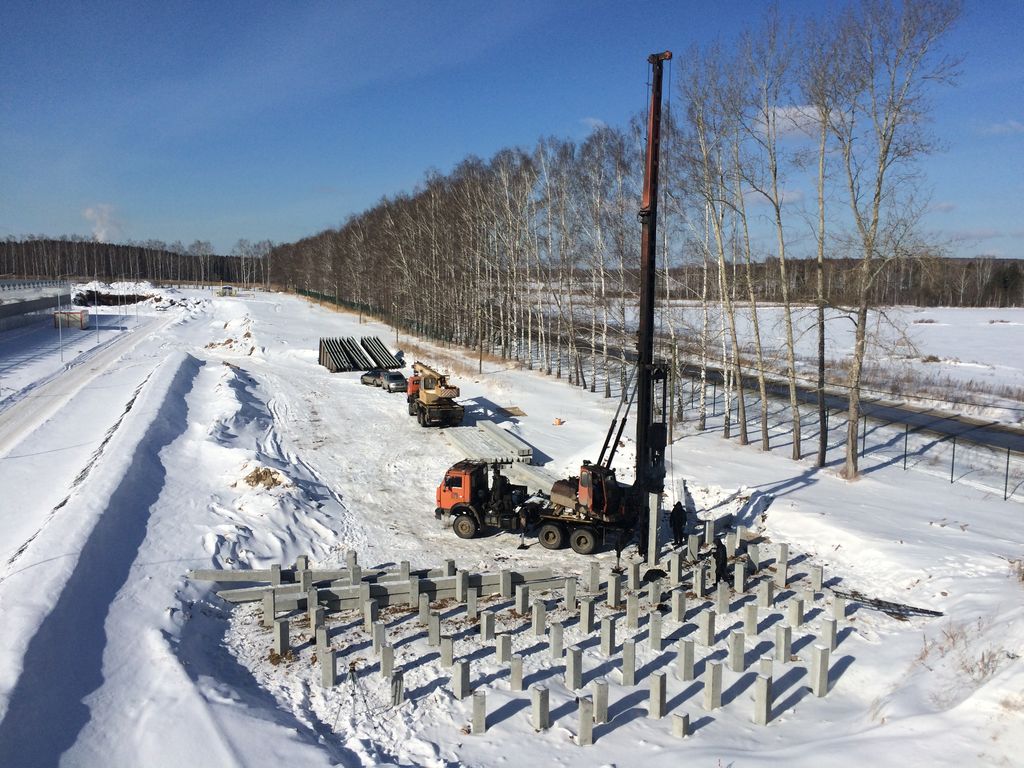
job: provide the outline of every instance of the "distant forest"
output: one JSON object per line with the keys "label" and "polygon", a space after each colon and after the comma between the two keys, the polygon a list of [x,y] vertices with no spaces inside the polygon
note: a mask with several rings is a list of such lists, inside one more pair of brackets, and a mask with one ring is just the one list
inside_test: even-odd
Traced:
{"label": "distant forest", "polygon": [[10,238],[0,241],[0,278],[74,278],[83,280],[124,281],[146,280],[163,284],[192,284],[215,283],[268,284],[271,244],[268,240],[255,243],[240,239],[230,255],[215,255],[209,242],[195,241],[187,247],[180,243],[167,244],[158,240],[124,244],[100,242],[80,237],[55,238],[40,236],[20,239]]}
{"label": "distant forest", "polygon": [[[345,301],[352,286],[340,290],[323,275],[312,275],[303,271],[299,243],[274,246],[266,242],[234,249],[230,255],[214,255],[208,243],[196,242],[187,247],[174,248],[158,241],[122,244],[98,242],[82,238],[32,238],[0,240],[0,277],[53,279],[59,276],[88,280],[147,280],[157,283],[193,284],[230,283],[263,285],[288,290],[305,290]],[[934,256],[886,262],[871,292],[874,305],[895,305],[969,307],[1003,307],[1024,306],[1024,260],[978,257],[965,259]],[[827,258],[825,264],[827,292],[838,306],[851,302],[855,259]],[[792,259],[787,266],[790,297],[800,303],[815,303],[814,271],[817,264],[811,259]],[[756,299],[775,303],[781,300],[778,264],[770,257],[764,262],[751,264]],[[682,292],[680,298],[699,296],[703,269],[698,263],[671,267],[669,275]],[[360,302],[364,311],[387,319],[408,320],[407,313],[391,318],[391,302],[367,292],[367,301]],[[625,298],[637,298],[636,273],[633,267],[624,269]],[[584,267],[574,267],[574,283],[589,286],[591,276]],[[549,268],[541,282],[557,284],[559,275]]]}

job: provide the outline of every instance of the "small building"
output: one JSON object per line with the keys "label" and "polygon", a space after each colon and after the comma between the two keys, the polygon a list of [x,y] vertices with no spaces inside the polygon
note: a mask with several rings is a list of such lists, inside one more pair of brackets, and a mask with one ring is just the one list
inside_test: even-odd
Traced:
{"label": "small building", "polygon": [[53,313],[54,321],[54,328],[63,327],[80,329],[84,330],[89,328],[89,313],[85,308],[80,310],[58,310]]}

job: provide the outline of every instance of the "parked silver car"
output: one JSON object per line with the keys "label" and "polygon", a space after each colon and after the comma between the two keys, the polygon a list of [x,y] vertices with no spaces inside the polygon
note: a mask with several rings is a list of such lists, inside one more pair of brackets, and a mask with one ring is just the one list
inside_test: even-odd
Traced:
{"label": "parked silver car", "polygon": [[405,392],[407,389],[407,381],[405,377],[402,373],[395,371],[388,371],[383,374],[381,382],[382,388],[389,392]]}
{"label": "parked silver car", "polygon": [[382,379],[386,372],[381,369],[374,368],[361,375],[360,379],[362,384],[372,386],[382,386]]}

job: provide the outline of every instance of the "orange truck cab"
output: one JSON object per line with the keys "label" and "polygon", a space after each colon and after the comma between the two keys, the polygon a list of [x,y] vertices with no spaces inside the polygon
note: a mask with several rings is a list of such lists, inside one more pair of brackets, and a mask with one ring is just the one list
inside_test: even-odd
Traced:
{"label": "orange truck cab", "polygon": [[493,481],[488,484],[488,463],[481,461],[463,460],[450,467],[436,491],[436,503],[435,516],[438,520],[447,515],[451,518],[453,530],[460,538],[473,538],[485,525],[506,530],[517,531],[533,519],[534,515],[525,513],[527,493],[526,486],[512,484],[495,467]]}
{"label": "orange truck cab", "polygon": [[463,461],[452,466],[447,472],[442,482],[436,490],[437,514],[451,513],[454,508],[462,504],[472,504],[472,497],[474,490],[486,489],[486,478],[483,465],[477,462]]}
{"label": "orange truck cab", "polygon": [[418,403],[421,381],[421,377],[419,373],[414,373],[408,377],[406,390],[408,413],[411,415],[416,415],[418,407]]}

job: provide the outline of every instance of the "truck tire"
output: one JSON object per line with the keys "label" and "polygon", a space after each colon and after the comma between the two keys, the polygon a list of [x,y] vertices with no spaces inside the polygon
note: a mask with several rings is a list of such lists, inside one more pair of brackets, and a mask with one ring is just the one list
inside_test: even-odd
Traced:
{"label": "truck tire", "polygon": [[582,526],[573,530],[570,534],[569,541],[571,548],[577,553],[583,555],[588,555],[593,553],[597,546],[597,535],[593,528],[586,526]]}
{"label": "truck tire", "polygon": [[452,524],[453,530],[458,537],[464,539],[471,539],[475,537],[479,529],[477,522],[472,515],[464,513],[455,517]]}
{"label": "truck tire", "polygon": [[418,410],[418,421],[421,427],[427,427],[426,415],[423,409]]}
{"label": "truck tire", "polygon": [[565,530],[558,524],[549,522],[544,524],[540,529],[538,533],[538,539],[542,546],[548,549],[555,550],[560,549],[565,546]]}

